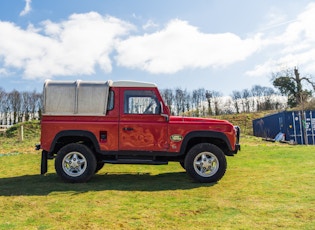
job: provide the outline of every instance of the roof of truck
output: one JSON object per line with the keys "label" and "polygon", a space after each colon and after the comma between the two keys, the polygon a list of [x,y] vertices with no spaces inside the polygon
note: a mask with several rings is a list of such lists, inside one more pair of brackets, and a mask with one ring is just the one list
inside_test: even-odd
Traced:
{"label": "roof of truck", "polygon": [[157,85],[153,83],[142,82],[132,81],[109,81],[109,85],[115,87],[157,87]]}
{"label": "roof of truck", "polygon": [[113,87],[157,87],[157,85],[153,83],[144,82],[136,81],[125,80],[115,81],[110,80],[106,81],[84,81],[80,80],[72,81],[62,81],[46,80],[44,86],[51,85],[60,85],[58,86],[71,84],[82,85],[86,85],[84,84],[91,85],[102,85],[106,84]]}

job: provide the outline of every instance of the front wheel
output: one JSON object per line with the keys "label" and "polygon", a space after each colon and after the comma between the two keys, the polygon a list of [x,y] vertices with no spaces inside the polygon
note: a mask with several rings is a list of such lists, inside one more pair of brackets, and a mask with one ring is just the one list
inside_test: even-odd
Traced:
{"label": "front wheel", "polygon": [[65,181],[65,182],[78,183],[86,182],[91,179],[91,177],[95,174],[96,166],[96,159],[94,155],[90,149],[86,146],[81,144],[72,143],[65,146],[58,151],[55,162],[55,169],[59,177]]}
{"label": "front wheel", "polygon": [[191,148],[187,154],[185,160],[185,168],[188,175],[193,179],[199,182],[206,183],[216,182],[220,180],[224,176],[227,166],[227,164],[225,156],[221,149],[216,146],[212,144],[206,143],[201,143]]}

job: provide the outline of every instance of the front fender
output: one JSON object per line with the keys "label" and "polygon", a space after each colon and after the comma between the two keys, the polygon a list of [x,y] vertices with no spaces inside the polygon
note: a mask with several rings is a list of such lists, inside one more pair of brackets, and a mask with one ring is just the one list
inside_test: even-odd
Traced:
{"label": "front fender", "polygon": [[189,133],[185,136],[181,146],[181,151],[180,149],[181,154],[185,154],[186,150],[193,146],[189,146],[192,144],[194,145],[199,143],[206,142],[212,143],[218,145],[216,142],[219,141],[223,143],[229,151],[233,151],[232,147],[228,138],[225,134],[221,132],[211,131],[194,131]]}

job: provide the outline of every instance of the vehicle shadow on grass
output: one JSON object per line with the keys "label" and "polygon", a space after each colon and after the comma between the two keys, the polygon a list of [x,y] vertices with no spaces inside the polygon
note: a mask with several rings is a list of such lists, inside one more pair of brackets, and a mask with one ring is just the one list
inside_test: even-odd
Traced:
{"label": "vehicle shadow on grass", "polygon": [[81,183],[77,184],[71,183],[64,183],[56,174],[52,173],[44,175],[28,175],[6,178],[0,178],[0,196],[45,196],[55,192],[65,192],[70,191],[76,193],[83,193],[93,191],[107,191],[111,190],[124,191],[155,191],[178,190],[187,190],[202,187],[212,187],[217,183],[198,183],[193,181],[187,176],[185,172],[174,172],[172,173],[164,173],[156,175],[152,175],[148,173],[136,173],[132,174],[126,173],[115,173],[97,174],[87,183]]}

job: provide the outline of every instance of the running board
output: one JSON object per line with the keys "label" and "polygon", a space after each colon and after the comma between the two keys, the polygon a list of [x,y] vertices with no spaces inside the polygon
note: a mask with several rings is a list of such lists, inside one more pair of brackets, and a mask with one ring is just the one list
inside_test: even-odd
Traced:
{"label": "running board", "polygon": [[105,163],[116,164],[139,164],[156,165],[164,165],[168,164],[168,161],[149,160],[147,160],[149,159],[117,159],[113,160],[103,160],[101,161]]}

